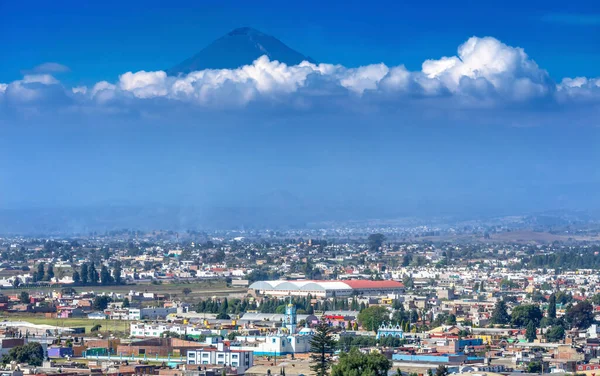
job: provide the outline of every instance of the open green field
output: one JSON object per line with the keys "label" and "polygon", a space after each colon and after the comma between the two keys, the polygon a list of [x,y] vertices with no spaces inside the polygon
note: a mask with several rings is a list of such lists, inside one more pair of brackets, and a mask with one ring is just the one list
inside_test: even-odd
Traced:
{"label": "open green field", "polygon": [[[111,292],[120,293],[127,293],[132,290],[138,292],[150,292],[167,295],[167,298],[179,298],[185,301],[196,301],[203,297],[217,296],[221,297],[238,294],[244,294],[248,290],[244,288],[237,288],[227,287],[226,283],[222,281],[200,281],[202,282],[185,283],[142,284],[113,286],[74,286],[75,291],[93,291],[97,293],[107,293]],[[12,294],[18,294],[23,291],[31,293],[42,292],[46,293],[60,290],[62,286],[56,286],[25,288],[4,288],[0,289],[0,293],[7,295]],[[185,297],[183,292],[184,288],[189,288],[192,292]]]}
{"label": "open green field", "polygon": [[49,325],[63,327],[85,327],[86,331],[86,335],[90,333],[92,327],[97,324],[101,325],[100,333],[129,333],[129,329],[130,321],[112,320],[92,320],[84,318],[71,318],[67,319],[51,318],[46,318],[42,316],[34,314],[26,314],[21,313],[17,314],[4,314],[0,316],[0,321],[25,321],[33,324],[44,325]]}

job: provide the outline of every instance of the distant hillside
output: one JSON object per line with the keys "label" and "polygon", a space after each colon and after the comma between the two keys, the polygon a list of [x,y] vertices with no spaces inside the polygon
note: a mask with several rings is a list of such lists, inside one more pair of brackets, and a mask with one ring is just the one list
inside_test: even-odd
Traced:
{"label": "distant hillside", "polygon": [[274,60],[290,65],[296,65],[304,61],[314,62],[314,60],[292,49],[276,38],[251,28],[246,27],[236,29],[216,40],[195,55],[166,71],[170,75],[186,74],[195,71],[206,69],[233,69],[250,64],[260,56],[265,55]]}

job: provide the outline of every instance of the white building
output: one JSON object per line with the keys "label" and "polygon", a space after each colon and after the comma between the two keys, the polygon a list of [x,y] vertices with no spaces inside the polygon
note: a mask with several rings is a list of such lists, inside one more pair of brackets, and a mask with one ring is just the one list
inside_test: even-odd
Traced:
{"label": "white building", "polygon": [[179,335],[186,335],[195,338],[199,338],[202,336],[209,336],[215,334],[210,330],[205,328],[188,325],[170,324],[164,323],[156,324],[139,322],[130,324],[130,337],[141,338],[147,338],[160,337],[165,333],[169,332],[176,333]]}
{"label": "white building", "polygon": [[213,365],[230,367],[240,375],[244,374],[246,370],[253,366],[253,354],[251,351],[233,350],[226,346],[222,343],[218,343],[216,348],[207,348],[195,350],[188,350],[187,355],[187,364],[206,365]]}
{"label": "white building", "polygon": [[128,319],[132,321],[143,320],[150,320],[165,319],[169,314],[177,312],[177,308],[162,308],[158,307],[154,308],[152,306],[148,308],[143,308],[139,309],[135,308],[130,308],[129,310]]}
{"label": "white building", "polygon": [[244,351],[252,351],[257,356],[284,356],[292,354],[310,353],[310,342],[314,332],[312,329],[304,328],[298,334],[292,335],[279,334],[263,336],[237,336],[235,342],[231,342],[231,348]]}

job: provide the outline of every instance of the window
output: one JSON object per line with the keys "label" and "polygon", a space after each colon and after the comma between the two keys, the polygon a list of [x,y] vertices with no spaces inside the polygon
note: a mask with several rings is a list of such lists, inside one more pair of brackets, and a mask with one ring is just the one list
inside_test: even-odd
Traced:
{"label": "window", "polygon": [[218,358],[223,358],[224,356],[224,354],[220,353],[218,354]]}
{"label": "window", "polygon": [[202,353],[202,357],[207,357],[210,355],[207,353]]}
{"label": "window", "polygon": [[233,359],[237,359],[238,358],[238,354],[232,354],[231,357]]}
{"label": "window", "polygon": [[237,367],[238,365],[238,363],[236,362],[232,362],[231,365],[233,367]]}

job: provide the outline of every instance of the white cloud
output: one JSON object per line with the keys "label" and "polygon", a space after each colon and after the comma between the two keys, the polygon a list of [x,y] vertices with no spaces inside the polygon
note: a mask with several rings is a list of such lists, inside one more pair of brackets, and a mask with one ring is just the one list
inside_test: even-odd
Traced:
{"label": "white cloud", "polygon": [[85,86],[76,86],[78,87],[74,87],[71,89],[74,94],[81,94],[85,95],[87,92],[88,88]]}
{"label": "white cloud", "polygon": [[69,72],[70,68],[62,64],[54,62],[46,62],[34,67],[32,71],[38,73],[58,73]]}
{"label": "white cloud", "polygon": [[120,76],[118,85],[121,90],[127,91],[132,93],[139,98],[148,98],[167,95],[166,79],[167,77],[166,73],[163,71],[152,72],[140,71],[135,73],[128,72]]}
{"label": "white cloud", "polygon": [[[458,48],[458,56],[444,57],[438,60],[428,60],[423,63],[422,71],[429,79],[438,79],[453,93],[464,94],[463,85],[469,85],[469,89],[478,92],[490,90],[486,83],[490,83],[494,91],[505,99],[521,101],[550,94],[555,88],[547,72],[539,68],[537,64],[520,48],[510,47],[491,37],[480,38],[472,37]],[[479,81],[474,87],[470,80]]]}
{"label": "white cloud", "polygon": [[[158,99],[170,104],[179,104],[218,109],[247,106],[253,102],[297,106],[307,110],[314,106],[328,105],[327,97],[331,98],[330,106],[348,105],[354,107],[363,101],[371,106],[382,100],[386,105],[424,98],[451,100],[453,106],[465,108],[488,108],[496,106],[536,104],[541,100],[563,103],[580,100],[600,102],[600,79],[568,78],[557,84],[521,48],[509,46],[491,37],[480,38],[472,37],[458,48],[457,55],[424,61],[421,71],[409,71],[403,65],[390,67],[382,63],[353,68],[348,68],[340,65],[303,63],[292,67],[263,56],[249,65],[234,69],[196,71],[180,77],[169,76],[163,71],[126,72],[114,83],[102,80],[89,88],[84,86],[65,88],[50,74],[28,74],[22,79],[0,87],[0,93],[13,99],[13,103],[32,103],[44,97],[46,88],[60,89],[76,104],[91,106],[109,105],[113,107],[143,106],[146,101],[153,101],[148,111],[152,111]],[[428,101],[427,106],[435,106],[435,101]]]}
{"label": "white cloud", "polygon": [[31,75],[25,75],[22,81],[21,82],[26,84],[33,83],[38,83],[46,85],[57,84],[60,82],[57,79],[52,76],[48,74],[33,74]]}
{"label": "white cloud", "polygon": [[380,81],[388,74],[389,68],[383,64],[378,64],[376,65],[370,65],[353,69],[349,69],[345,71],[340,80],[341,85],[356,93],[362,93],[366,90],[376,90]]}

